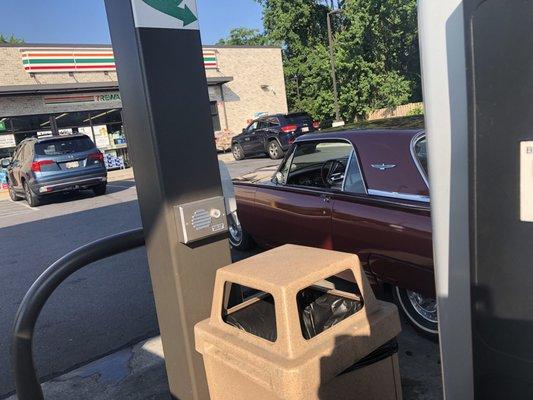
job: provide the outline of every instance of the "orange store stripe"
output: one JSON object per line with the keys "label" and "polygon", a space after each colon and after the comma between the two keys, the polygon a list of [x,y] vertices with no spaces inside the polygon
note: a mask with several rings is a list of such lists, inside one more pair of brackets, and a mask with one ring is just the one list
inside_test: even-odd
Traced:
{"label": "orange store stripe", "polygon": [[65,52],[63,53],[25,53],[24,56],[29,57],[61,57],[68,56],[81,57],[88,56],[92,57],[93,56],[112,57],[115,55],[112,53],[90,53],[92,52],[84,53],[77,53]]}

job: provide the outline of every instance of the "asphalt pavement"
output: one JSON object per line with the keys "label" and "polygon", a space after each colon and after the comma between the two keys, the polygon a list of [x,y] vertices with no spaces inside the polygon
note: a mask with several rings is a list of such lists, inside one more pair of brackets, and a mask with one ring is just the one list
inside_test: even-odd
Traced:
{"label": "asphalt pavement", "polygon": [[[127,346],[158,334],[158,328],[145,249],[142,248],[95,263],[70,277],[54,294],[44,308],[37,325],[34,352],[39,375],[46,379]],[[141,226],[136,190],[131,171],[119,172],[121,180],[108,183],[108,195],[96,197],[89,191],[83,191],[75,195],[62,195],[51,198],[36,209],[29,208],[25,201],[15,202],[0,200],[0,309],[0,399],[13,392],[14,386],[10,371],[9,350],[11,330],[16,311],[24,295],[35,280],[48,266],[65,254],[89,242],[117,233]],[[220,157],[226,162],[233,177],[238,176],[267,165],[272,165],[273,161],[265,158],[235,162],[229,153]]]}
{"label": "asphalt pavement", "polygon": [[[159,334],[145,250],[141,248],[94,264],[72,276],[56,292],[45,307],[37,326],[34,352],[40,377],[47,380],[107,355],[118,363],[135,348],[134,344]],[[0,201],[0,236],[1,240],[0,281],[3,287],[0,291],[0,399],[10,395],[15,387],[10,374],[9,347],[11,328],[16,310],[28,288],[47,266],[71,250],[96,239],[141,226],[134,180],[126,174],[121,180],[110,183],[108,195],[95,198],[90,191],[72,195],[55,197],[37,209],[31,209],[23,202]],[[418,336],[410,327],[406,327],[400,339],[400,357],[404,390],[407,399],[440,399],[440,368],[437,344]],[[278,162],[263,158],[234,162],[229,154],[220,158],[226,161],[232,176],[235,177]],[[152,369],[164,394],[164,373],[161,362]],[[247,255],[233,253],[234,257],[242,257]],[[73,398],[52,396],[56,398]]]}

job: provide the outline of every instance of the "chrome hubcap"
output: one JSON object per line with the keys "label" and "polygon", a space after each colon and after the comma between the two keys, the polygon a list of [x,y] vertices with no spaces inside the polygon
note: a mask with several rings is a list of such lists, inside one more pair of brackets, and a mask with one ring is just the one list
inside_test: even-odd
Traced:
{"label": "chrome hubcap", "polygon": [[278,153],[277,151],[277,147],[273,144],[271,144],[270,147],[270,154],[275,157],[276,157]]}
{"label": "chrome hubcap", "polygon": [[242,238],[242,231],[240,227],[235,224],[235,222],[232,216],[230,215],[228,219],[228,229],[232,240],[235,244],[239,244],[241,242]]}
{"label": "chrome hubcap", "polygon": [[407,290],[407,295],[410,302],[413,307],[420,316],[429,321],[433,323],[437,323],[438,321],[437,304],[435,299],[425,297],[420,294],[419,293]]}

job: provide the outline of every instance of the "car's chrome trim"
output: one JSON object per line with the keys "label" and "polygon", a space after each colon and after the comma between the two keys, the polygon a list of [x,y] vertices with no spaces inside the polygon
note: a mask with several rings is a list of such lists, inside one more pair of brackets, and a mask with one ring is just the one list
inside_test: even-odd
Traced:
{"label": "car's chrome trim", "polygon": [[395,192],[386,191],[371,189],[369,189],[368,192],[369,195],[384,197],[399,199],[404,200],[416,201],[428,203],[430,202],[430,196],[410,194]]}
{"label": "car's chrome trim", "polygon": [[101,182],[107,181],[107,177],[92,177],[94,178],[90,178],[79,180],[66,182],[62,183],[50,184],[45,184],[37,185],[41,187],[52,188],[52,189],[57,187],[66,186],[79,185],[88,182],[100,181]]}
{"label": "car's chrome trim", "polygon": [[424,139],[425,137],[425,133],[426,132],[422,131],[421,132],[415,135],[411,141],[410,146],[410,150],[412,158],[421,176],[425,183],[429,190],[429,181],[428,177],[416,155],[415,150],[415,146],[418,141]]}

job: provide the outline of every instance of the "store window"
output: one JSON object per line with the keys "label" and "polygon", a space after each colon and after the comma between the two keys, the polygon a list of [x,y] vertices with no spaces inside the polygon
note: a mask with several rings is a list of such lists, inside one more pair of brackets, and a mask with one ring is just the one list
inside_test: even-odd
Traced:
{"label": "store window", "polygon": [[51,125],[50,114],[42,114],[40,115],[35,115],[15,117],[10,118],[11,120],[13,131],[17,136],[17,140],[20,136],[20,134],[24,134],[23,138],[28,137],[34,136],[38,134],[38,132],[48,131],[52,131]]}
{"label": "store window", "polygon": [[216,132],[221,130],[221,126],[220,121],[218,110],[217,101],[211,101],[210,104],[211,114],[214,131]]}

